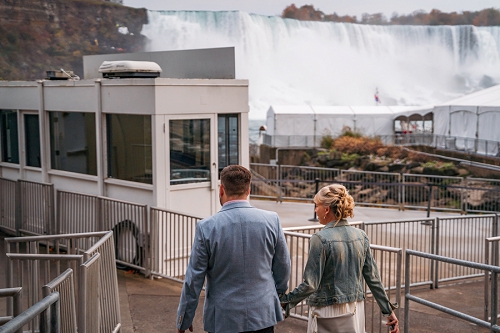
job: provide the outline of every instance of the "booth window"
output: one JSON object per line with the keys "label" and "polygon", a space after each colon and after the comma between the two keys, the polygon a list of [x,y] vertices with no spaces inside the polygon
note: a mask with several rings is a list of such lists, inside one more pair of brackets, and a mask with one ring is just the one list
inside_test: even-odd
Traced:
{"label": "booth window", "polygon": [[145,115],[106,114],[107,132],[108,177],[118,179],[151,184],[153,183],[152,174],[152,145],[151,116]]}
{"label": "booth window", "polygon": [[219,172],[226,166],[239,163],[239,146],[238,139],[239,141],[238,128],[238,115],[218,115],[218,158]]}
{"label": "booth window", "polygon": [[0,130],[1,140],[2,162],[5,162],[19,164],[19,157],[18,134],[18,127],[17,112],[10,110],[0,110]]}
{"label": "booth window", "polygon": [[41,167],[40,139],[39,122],[39,116],[34,114],[25,114],[24,118],[25,126],[25,138],[26,160],[26,165],[34,167]]}
{"label": "booth window", "polygon": [[75,112],[49,112],[50,127],[51,165],[52,169],[60,170],[92,175],[97,175],[96,148],[96,137],[95,114],[91,113]]}
{"label": "booth window", "polygon": [[210,180],[210,119],[190,119],[188,120],[171,120],[169,124],[170,142],[170,184],[183,184],[190,183],[205,182]]}

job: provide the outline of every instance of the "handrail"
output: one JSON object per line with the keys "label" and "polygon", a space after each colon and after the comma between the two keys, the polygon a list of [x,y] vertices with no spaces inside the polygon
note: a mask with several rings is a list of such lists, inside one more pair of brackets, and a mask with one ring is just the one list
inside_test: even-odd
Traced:
{"label": "handrail", "polygon": [[486,321],[477,318],[441,305],[431,302],[419,297],[410,294],[410,256],[414,256],[433,260],[443,262],[474,268],[491,272],[492,276],[491,290],[492,300],[492,306],[491,313],[496,314],[498,309],[498,300],[496,296],[498,291],[498,284],[497,277],[500,272],[500,267],[451,258],[407,249],[406,252],[405,290],[404,323],[404,332],[409,332],[410,322],[409,312],[410,310],[410,300],[434,309],[454,316],[487,328],[494,332],[500,332],[500,326],[497,325],[497,316],[492,314],[490,324]]}
{"label": "handrail", "polygon": [[60,306],[59,302],[60,296],[58,292],[54,292],[47,296],[7,323],[0,327],[0,333],[13,333],[22,330],[23,326],[28,323],[40,314],[42,314],[42,318],[40,322],[40,333],[60,333]]}

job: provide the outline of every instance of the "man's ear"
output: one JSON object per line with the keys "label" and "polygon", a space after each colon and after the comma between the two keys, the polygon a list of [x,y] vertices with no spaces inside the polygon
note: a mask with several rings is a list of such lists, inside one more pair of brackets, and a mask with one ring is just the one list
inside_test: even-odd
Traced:
{"label": "man's ear", "polygon": [[225,193],[224,188],[222,184],[220,184],[219,187],[219,197],[222,197],[224,194]]}
{"label": "man's ear", "polygon": [[249,197],[251,192],[251,188],[249,186],[247,193],[247,197]]}

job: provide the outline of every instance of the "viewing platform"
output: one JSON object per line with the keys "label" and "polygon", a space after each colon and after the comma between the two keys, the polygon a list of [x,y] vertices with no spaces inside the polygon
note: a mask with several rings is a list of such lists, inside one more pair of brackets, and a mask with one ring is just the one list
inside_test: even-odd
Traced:
{"label": "viewing platform", "polygon": [[[121,316],[121,333],[143,332],[176,332],[175,320],[182,284],[168,279],[160,278],[148,279],[141,274],[134,270],[123,270],[117,269],[118,284]],[[481,319],[483,311],[484,280],[480,278],[460,283],[442,283],[438,289],[430,289],[429,286],[412,287],[411,292],[427,300],[468,314]],[[410,305],[410,332],[414,333],[435,332],[485,332],[490,331],[449,315],[413,302]],[[309,203],[278,203],[270,201],[251,200],[252,205],[259,208],[275,211],[279,214],[283,227],[306,226],[318,225],[319,224],[308,220],[313,217],[313,206]],[[426,217],[427,211],[400,211],[389,209],[359,207],[355,209],[355,221],[398,220]],[[277,324],[274,332],[305,333],[307,326],[307,321],[294,318],[289,318]],[[202,292],[194,323],[194,332],[202,332],[203,322],[203,306],[204,296]],[[0,233],[0,267],[6,267],[5,244],[5,234]],[[4,288],[6,279],[5,272],[3,268],[0,272],[0,288]],[[400,327],[403,328],[403,316],[404,294],[399,312]],[[451,216],[456,214],[431,212],[432,216]],[[5,315],[5,302],[1,301],[0,306],[0,316]],[[376,332],[367,326],[367,332]]]}

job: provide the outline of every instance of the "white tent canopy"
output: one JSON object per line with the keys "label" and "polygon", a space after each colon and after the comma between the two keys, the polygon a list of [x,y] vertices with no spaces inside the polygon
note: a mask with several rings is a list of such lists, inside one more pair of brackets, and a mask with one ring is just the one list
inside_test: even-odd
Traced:
{"label": "white tent canopy", "polygon": [[276,106],[272,105],[267,112],[267,134],[275,137],[282,136],[303,136],[320,137],[324,135],[329,134],[335,137],[339,135],[346,129],[361,133],[368,136],[383,135],[394,135],[394,119],[401,116],[410,118],[419,115],[422,119],[432,111],[432,107],[398,106],[311,106],[307,105],[293,106]]}
{"label": "white tent canopy", "polygon": [[450,101],[434,107],[434,133],[440,135],[461,137],[468,138],[475,138],[483,140],[500,141],[500,84]]}

